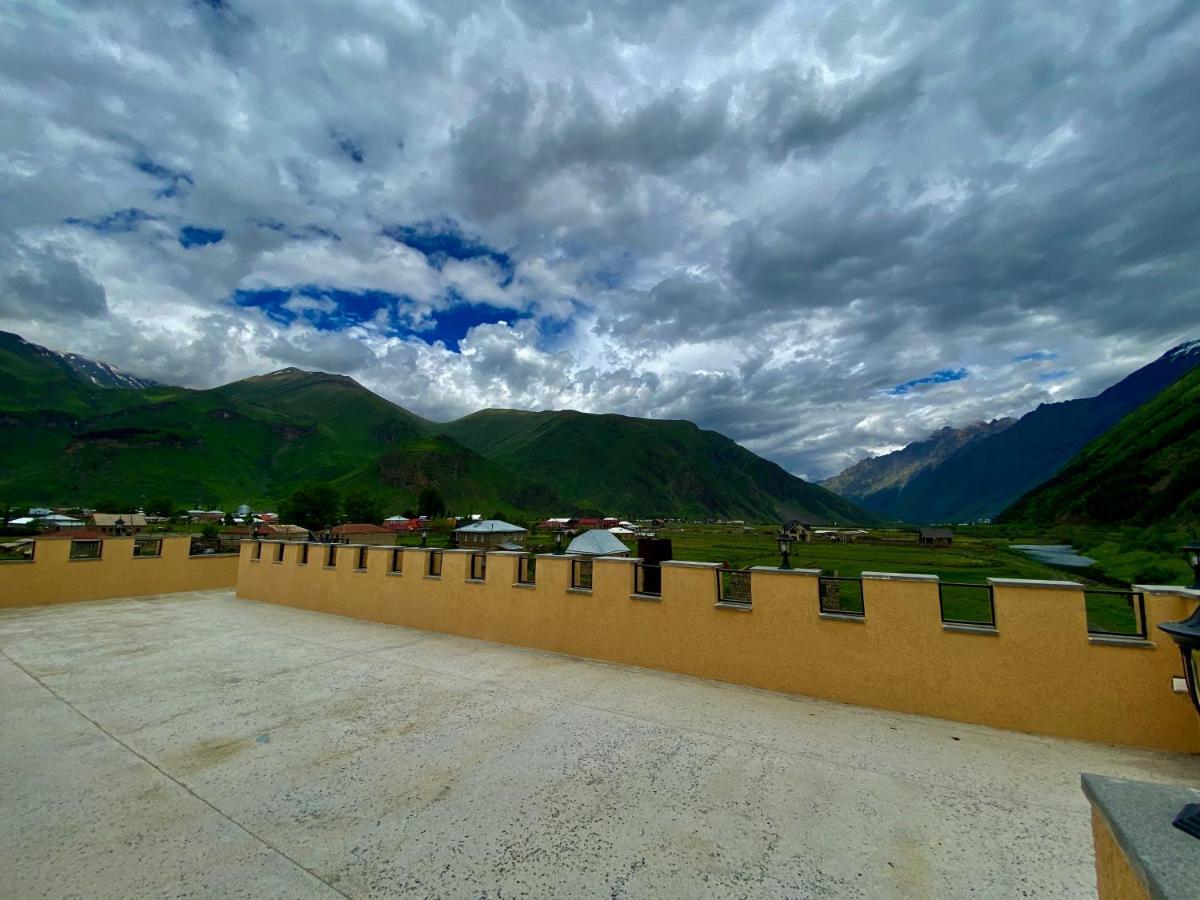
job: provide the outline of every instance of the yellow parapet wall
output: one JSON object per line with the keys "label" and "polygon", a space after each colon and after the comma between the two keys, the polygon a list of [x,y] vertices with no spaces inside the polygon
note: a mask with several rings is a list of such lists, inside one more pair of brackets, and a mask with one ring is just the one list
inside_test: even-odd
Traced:
{"label": "yellow parapet wall", "polygon": [[470,551],[442,551],[440,577],[431,577],[426,550],[339,545],[332,568],[323,545],[266,542],[242,545],[237,594],[245,598],[840,701],[1034,733],[1200,753],[1200,722],[1187,696],[1173,691],[1172,678],[1183,675],[1176,647],[1155,631],[1156,623],[1185,617],[1196,603],[1183,589],[1149,591],[1145,597],[1148,640],[1107,643],[1088,637],[1083,591],[1072,583],[994,580],[995,630],[957,630],[941,621],[937,581],[931,576],[879,576],[864,578],[865,617],[834,617],[819,611],[817,572],[753,569],[751,609],[719,604],[713,564],[664,563],[660,600],[632,594],[634,559],[596,559],[590,591],[571,587],[571,556],[538,557],[535,585],[518,584],[518,554],[488,553],[485,579],[472,579]]}
{"label": "yellow parapet wall", "polygon": [[[104,537],[98,559],[70,559],[72,540],[64,538],[37,539],[32,561],[0,561],[0,608],[32,606],[132,596],[141,596],[235,586],[238,561],[236,554],[190,555],[191,540],[190,536],[163,536],[160,556],[134,556],[134,538]],[[155,540],[158,536],[143,536]]]}

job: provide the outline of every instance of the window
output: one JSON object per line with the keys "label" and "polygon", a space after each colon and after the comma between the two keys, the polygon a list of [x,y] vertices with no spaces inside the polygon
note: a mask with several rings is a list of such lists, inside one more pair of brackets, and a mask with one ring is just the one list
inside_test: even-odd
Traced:
{"label": "window", "polygon": [[442,572],[442,551],[438,550],[431,550],[428,554],[428,575],[431,577],[440,577]]}
{"label": "window", "polygon": [[393,574],[401,574],[403,570],[403,550],[400,548],[394,548],[391,552],[390,572]]}
{"label": "window", "polygon": [[367,570],[367,547],[363,546],[357,547],[356,562],[356,570]]}
{"label": "window", "polygon": [[478,553],[471,555],[470,570],[470,580],[486,580],[486,554]]}
{"label": "window", "polygon": [[261,559],[262,549],[262,541],[254,541],[254,553],[253,558],[257,560]]}
{"label": "window", "polygon": [[100,559],[102,550],[102,541],[96,540],[72,540],[69,555],[69,559]]}
{"label": "window", "polygon": [[160,557],[162,554],[162,539],[135,539],[133,547],[133,557]]}
{"label": "window", "polygon": [[517,580],[519,584],[532,585],[536,583],[536,558],[531,556],[527,556],[518,558],[518,565]]}
{"label": "window", "polygon": [[330,544],[327,550],[326,567],[336,567],[337,551],[336,545]]}
{"label": "window", "polygon": [[284,558],[284,544],[281,540],[275,547],[275,562],[282,562]]}
{"label": "window", "polygon": [[572,560],[571,565],[571,585],[572,589],[586,590],[590,591],[592,587],[593,561],[589,559],[583,560]]}
{"label": "window", "polygon": [[298,557],[298,565],[308,565],[309,549],[307,541],[301,545]]}

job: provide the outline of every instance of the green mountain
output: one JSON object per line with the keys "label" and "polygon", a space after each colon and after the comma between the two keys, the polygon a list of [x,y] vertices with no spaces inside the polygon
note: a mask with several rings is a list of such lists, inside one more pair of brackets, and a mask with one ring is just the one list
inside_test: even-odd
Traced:
{"label": "green mountain", "polygon": [[422,487],[437,486],[452,509],[521,514],[531,509],[554,508],[560,503],[553,491],[523,479],[446,438],[431,436],[431,424],[344,377],[289,369],[204,391],[160,387],[137,390],[98,388],[43,355],[26,351],[0,361],[0,384],[6,385],[4,407],[19,407],[0,412],[0,456],[7,462],[0,477],[0,491],[6,502],[89,504],[106,495],[137,505],[166,495],[178,505],[228,508],[246,501],[259,508],[272,507],[304,481],[330,481],[340,488],[365,487],[398,509],[414,507]]}
{"label": "green mountain", "polygon": [[452,512],[503,513],[514,518],[598,509],[625,515],[656,515],[763,519],[808,516],[822,521],[867,522],[874,520],[850,503],[794,477],[722,436],[687,423],[580,414],[486,411],[443,426],[430,422],[378,396],[346,376],[287,369],[205,391],[96,378],[110,367],[66,357],[0,332],[0,501],[16,504],[89,504],[108,496],[135,505],[166,496],[177,505],[230,508],[244,502],[269,509],[305,481],[329,481],[341,489],[364,488],[397,511],[414,506],[422,488],[437,487]]}
{"label": "green mountain", "polygon": [[632,516],[668,515],[766,520],[805,517],[821,522],[858,523],[874,521],[873,517],[833,493],[792,476],[777,465],[759,457],[722,435],[682,420],[655,420],[567,411],[533,412],[490,408],[441,426],[442,430],[470,448],[527,477],[552,483],[564,497],[574,498],[582,509],[619,511]]}
{"label": "green mountain", "polygon": [[1163,521],[1194,525],[1200,518],[1200,369],[1196,369],[1119,421],[1116,425],[1087,445],[1062,471],[1045,483],[1027,493],[1001,514],[998,521],[1040,524],[1115,524],[1148,525]]}

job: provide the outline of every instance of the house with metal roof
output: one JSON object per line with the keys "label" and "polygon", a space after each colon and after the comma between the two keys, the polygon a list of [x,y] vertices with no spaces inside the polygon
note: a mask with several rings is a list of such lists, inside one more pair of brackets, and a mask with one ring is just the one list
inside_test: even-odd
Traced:
{"label": "house with metal roof", "polygon": [[581,534],[574,538],[568,546],[566,552],[570,554],[590,556],[630,556],[630,549],[615,536],[605,529],[592,529]]}
{"label": "house with metal roof", "polygon": [[499,549],[502,544],[519,545],[528,533],[528,529],[500,520],[488,519],[470,523],[454,530],[459,546],[465,549],[486,548]]}

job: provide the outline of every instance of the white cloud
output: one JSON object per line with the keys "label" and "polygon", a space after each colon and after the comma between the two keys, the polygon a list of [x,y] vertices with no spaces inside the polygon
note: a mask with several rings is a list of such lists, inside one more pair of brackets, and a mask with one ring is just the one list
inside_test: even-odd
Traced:
{"label": "white cloud", "polygon": [[[1200,128],[1194,109],[1200,23],[1167,0],[1115,7],[1099,19],[1084,2],[1001,12],[985,4],[945,13],[902,2],[833,7],[779,2],[613,4],[527,0],[505,4],[404,2],[159,4],[129,0],[105,4],[23,5],[6,13],[0,54],[0,327],[163,380],[205,386],[287,364],[338,369],[425,415],[443,419],[487,405],[572,408],[688,418],[725,432],[801,474],[823,477],[863,454],[899,445],[941,425],[1022,412],[1040,402],[1094,392],[1200,328],[1196,159]],[[312,324],[340,292],[384,292],[412,299],[325,331]],[[476,247],[471,252],[423,253],[384,234],[428,222]],[[461,316],[457,350],[435,340],[456,297],[502,309],[503,324]],[[288,317],[232,302],[236,290],[280,290]],[[895,397],[892,386],[960,366],[970,377]],[[222,230],[222,241],[185,249],[177,238],[183,225]],[[1013,362],[1033,348],[1057,351],[1056,360]]]}

